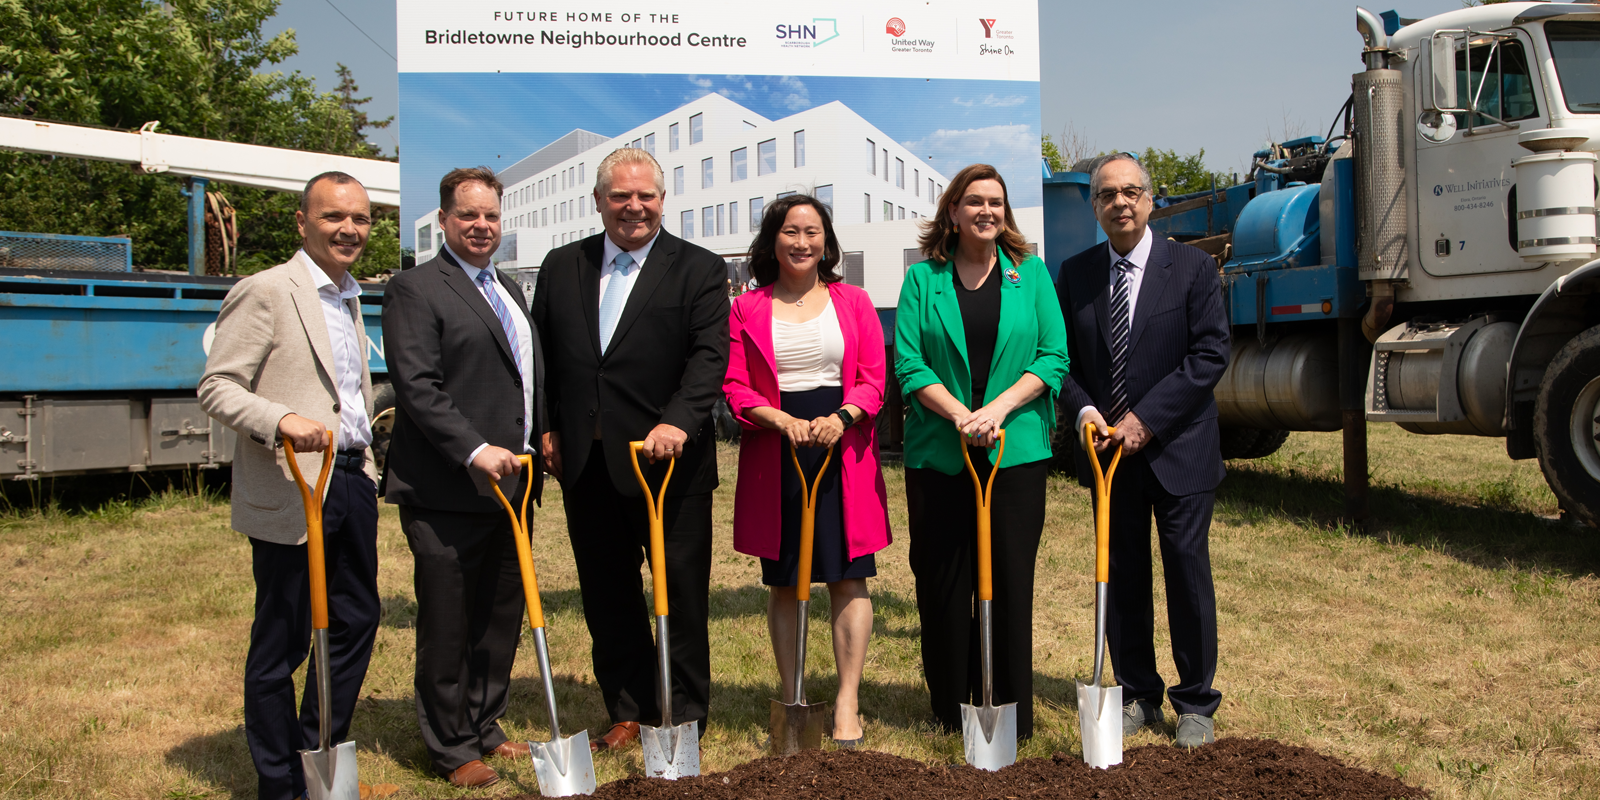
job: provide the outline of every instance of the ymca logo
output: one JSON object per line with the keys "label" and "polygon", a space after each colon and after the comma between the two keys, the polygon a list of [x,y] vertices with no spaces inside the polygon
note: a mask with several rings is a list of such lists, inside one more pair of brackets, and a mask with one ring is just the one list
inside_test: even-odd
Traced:
{"label": "ymca logo", "polygon": [[903,21],[898,18],[891,18],[887,21],[885,31],[889,34],[895,36],[902,36],[907,29]]}
{"label": "ymca logo", "polygon": [[984,29],[985,38],[992,38],[997,19],[984,19],[980,18],[980,22]]}

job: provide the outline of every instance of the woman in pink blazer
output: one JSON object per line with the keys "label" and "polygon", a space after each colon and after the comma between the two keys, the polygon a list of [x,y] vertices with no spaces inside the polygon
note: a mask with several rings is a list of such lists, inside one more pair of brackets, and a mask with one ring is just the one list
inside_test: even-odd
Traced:
{"label": "woman in pink blazer", "polygon": [[723,388],[742,427],[733,539],[737,551],[762,558],[763,582],[772,588],[768,602],[769,630],[786,702],[791,702],[796,603],[792,588],[796,585],[802,487],[789,453],[792,447],[809,476],[814,476],[830,446],[835,451],[821,482],[817,504],[811,580],[829,585],[834,650],[840,681],[834,708],[833,737],[842,748],[858,746],[863,735],[857,695],[873,618],[865,579],[876,574],[874,553],[890,543],[884,482],[880,473],[874,420],[883,402],[886,374],[882,327],[866,291],[843,283],[836,269],[843,257],[826,207],[813,197],[792,194],[768,206],[751,250],[750,268],[758,287],[736,299],[731,308],[729,369]]}

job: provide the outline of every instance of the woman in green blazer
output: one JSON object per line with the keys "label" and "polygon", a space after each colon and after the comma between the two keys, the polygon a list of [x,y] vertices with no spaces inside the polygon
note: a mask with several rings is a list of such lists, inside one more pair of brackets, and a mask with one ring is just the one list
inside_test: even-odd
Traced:
{"label": "woman in green blazer", "polygon": [[896,374],[904,393],[914,397],[903,433],[911,560],[921,621],[923,662],[935,719],[949,731],[962,730],[961,703],[981,703],[975,592],[976,499],[961,449],[966,446],[983,481],[994,468],[994,441],[1000,428],[1006,432],[1004,459],[993,484],[992,521],[994,703],[1017,702],[1017,732],[1022,739],[1032,734],[1032,607],[1034,567],[1044,521],[1045,493],[1056,397],[1068,369],[1066,330],[1052,282],[1043,261],[1029,253],[1008,204],[1004,180],[992,166],[977,163],[958,172],[939,202],[939,213],[925,221],[919,245],[927,259],[909,268],[902,286],[895,327]]}

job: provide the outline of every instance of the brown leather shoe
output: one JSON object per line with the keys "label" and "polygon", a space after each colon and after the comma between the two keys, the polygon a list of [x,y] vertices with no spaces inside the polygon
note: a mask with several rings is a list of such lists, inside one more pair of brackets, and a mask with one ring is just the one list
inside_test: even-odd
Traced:
{"label": "brown leather shoe", "polygon": [[465,788],[477,788],[486,787],[498,782],[499,778],[498,774],[480,760],[473,760],[463,765],[451,773],[448,777],[449,782],[455,786]]}
{"label": "brown leather shoe", "polygon": [[632,721],[616,722],[605,735],[590,742],[591,752],[625,749],[627,745],[637,740],[640,734],[640,726],[638,722]]}
{"label": "brown leather shoe", "polygon": [[530,749],[528,742],[512,741],[506,741],[484,755],[509,758],[529,757]]}

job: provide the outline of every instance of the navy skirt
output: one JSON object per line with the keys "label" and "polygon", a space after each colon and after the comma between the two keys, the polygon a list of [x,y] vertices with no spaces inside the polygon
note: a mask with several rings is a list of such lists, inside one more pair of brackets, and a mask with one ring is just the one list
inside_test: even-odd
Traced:
{"label": "navy skirt", "polygon": [[[866,554],[853,560],[848,558],[842,513],[841,458],[836,447],[820,484],[816,508],[811,575],[813,584],[876,576],[875,554]],[[790,446],[786,440],[781,448],[781,481],[782,527],[779,559],[762,559],[763,584],[769,586],[793,586],[797,583],[799,542],[803,504],[801,479],[795,470]],[[843,387],[821,387],[810,391],[781,393],[781,407],[784,412],[798,419],[809,420],[833,413],[843,405]],[[797,454],[809,480],[814,480],[827,450],[819,447],[800,447]]]}

